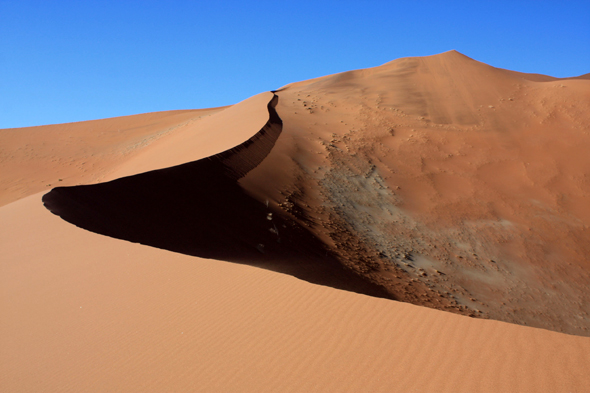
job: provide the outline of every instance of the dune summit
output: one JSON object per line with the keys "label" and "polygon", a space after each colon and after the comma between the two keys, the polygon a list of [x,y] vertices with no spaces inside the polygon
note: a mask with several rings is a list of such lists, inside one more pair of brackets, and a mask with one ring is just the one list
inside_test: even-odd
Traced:
{"label": "dune summit", "polygon": [[590,77],[559,78],[497,69],[453,51],[433,56],[399,59],[380,66],[294,83],[224,108],[162,112],[70,124],[0,130],[0,289],[0,391],[454,391],[584,391],[590,380],[590,317],[590,230],[590,128]]}

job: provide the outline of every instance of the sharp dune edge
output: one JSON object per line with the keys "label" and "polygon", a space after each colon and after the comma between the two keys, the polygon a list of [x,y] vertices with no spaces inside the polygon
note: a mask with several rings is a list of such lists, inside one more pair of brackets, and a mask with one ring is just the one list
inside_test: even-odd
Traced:
{"label": "sharp dune edge", "polygon": [[293,220],[280,216],[272,206],[253,199],[236,182],[260,164],[270,153],[282,130],[282,122],[275,110],[278,100],[275,94],[267,106],[267,121],[257,133],[241,144],[225,151],[196,161],[126,177],[99,184],[56,188],[42,197],[48,209],[65,220],[85,229],[105,235],[190,255],[248,264],[290,274],[307,281],[376,296],[388,297],[385,290],[348,270],[331,254],[327,248]]}
{"label": "sharp dune edge", "polygon": [[0,181],[0,391],[82,391],[585,391],[590,384],[590,346],[587,290],[589,281],[590,162],[586,154],[590,145],[590,82],[586,75],[563,79],[496,69],[453,51],[429,57],[400,59],[372,69],[352,71],[288,85],[272,93],[263,93],[230,107],[191,111],[173,111],[86,122],[0,131],[2,174]]}

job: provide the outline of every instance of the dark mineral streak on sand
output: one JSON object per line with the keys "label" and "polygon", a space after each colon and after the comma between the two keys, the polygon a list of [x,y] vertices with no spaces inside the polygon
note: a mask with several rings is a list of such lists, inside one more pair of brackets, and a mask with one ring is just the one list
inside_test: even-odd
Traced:
{"label": "dark mineral streak on sand", "polygon": [[120,239],[194,256],[223,260],[251,265],[289,274],[310,282],[379,297],[394,298],[390,293],[343,267],[313,235],[280,212],[252,198],[240,186],[237,181],[262,162],[271,150],[282,131],[282,122],[275,109],[279,97],[274,95],[268,106],[269,120],[259,132],[247,141],[227,151],[196,161],[97,184],[54,188],[42,198],[46,208],[66,221],[93,232]]}

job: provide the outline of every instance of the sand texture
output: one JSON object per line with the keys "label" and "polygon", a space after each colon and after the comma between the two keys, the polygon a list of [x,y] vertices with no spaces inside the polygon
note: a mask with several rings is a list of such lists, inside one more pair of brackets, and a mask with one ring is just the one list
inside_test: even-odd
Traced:
{"label": "sand texture", "polygon": [[430,57],[399,59],[381,66],[295,83],[224,108],[163,112],[60,125],[0,130],[0,392],[151,392],[174,391],[233,392],[242,391],[351,392],[583,392],[590,386],[589,226],[590,216],[590,81],[587,75],[563,79],[496,69],[453,51]]}
{"label": "sand texture", "polygon": [[241,181],[243,187],[261,200],[268,199],[279,210],[313,232],[346,267],[388,291],[391,298],[468,315],[501,320],[575,334],[590,335],[590,160],[590,81],[586,78],[561,79],[497,69],[453,51],[430,57],[400,59],[372,69],[359,70],[297,83],[279,89],[277,111],[284,124],[283,135],[265,161]]}

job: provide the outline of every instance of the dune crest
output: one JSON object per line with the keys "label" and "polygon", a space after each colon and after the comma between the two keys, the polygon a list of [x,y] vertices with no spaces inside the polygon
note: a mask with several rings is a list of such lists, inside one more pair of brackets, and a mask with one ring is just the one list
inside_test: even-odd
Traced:
{"label": "dune crest", "polygon": [[[77,226],[104,235],[194,256],[244,263],[293,275],[311,282],[382,297],[392,297],[378,286],[350,272],[328,253],[323,244],[293,220],[285,219],[275,207],[251,197],[239,186],[238,181],[262,162],[272,149],[282,130],[282,122],[275,110],[278,100],[278,96],[270,94],[270,100],[267,105],[267,122],[255,135],[240,144],[225,151],[193,162],[125,177],[103,183],[70,187],[56,187],[43,196],[43,203],[52,213]],[[155,154],[152,148],[148,157]],[[145,162],[147,157],[139,157]]]}

